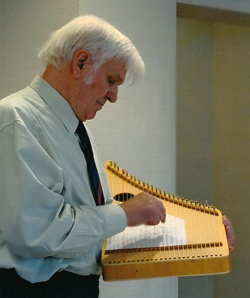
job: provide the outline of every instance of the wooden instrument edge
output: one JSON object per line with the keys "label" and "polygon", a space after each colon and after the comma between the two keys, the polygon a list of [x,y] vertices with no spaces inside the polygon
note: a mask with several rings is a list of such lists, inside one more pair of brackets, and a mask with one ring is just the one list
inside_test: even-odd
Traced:
{"label": "wooden instrument edge", "polygon": [[192,259],[184,259],[186,260],[179,259],[168,261],[163,260],[157,261],[142,261],[140,262],[136,261],[132,263],[127,263],[107,264],[105,261],[105,256],[103,256],[103,279],[106,281],[112,281],[134,279],[141,279],[163,277],[172,277],[208,275],[223,274],[227,274],[230,270],[230,260],[228,256],[218,258]]}
{"label": "wooden instrument edge", "polygon": [[[192,244],[181,246],[162,248],[154,248],[146,249],[147,253],[146,256],[143,250],[138,249],[134,250],[106,251],[106,239],[103,244],[102,257],[103,280],[108,281],[161,277],[182,276],[189,276],[219,274],[228,273],[230,269],[229,249],[228,251],[226,236],[223,230],[222,243],[208,243]],[[222,228],[223,224],[221,212],[217,208],[189,200],[181,198],[168,194],[149,185],[130,175],[114,163],[106,160],[106,172],[112,173],[117,177],[134,186],[142,191],[148,192],[161,199],[188,209],[217,217],[218,220]],[[162,249],[165,253],[168,251],[191,251],[198,246],[199,254],[192,258],[192,252],[189,254],[181,253],[175,257],[169,257],[161,253]],[[211,246],[212,252],[218,246],[222,247],[219,255],[207,255],[206,248]]]}

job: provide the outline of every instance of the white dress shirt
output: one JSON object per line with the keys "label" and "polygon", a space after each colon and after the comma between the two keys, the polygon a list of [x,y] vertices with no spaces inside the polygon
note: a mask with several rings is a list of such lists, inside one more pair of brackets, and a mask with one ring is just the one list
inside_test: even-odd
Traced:
{"label": "white dress shirt", "polygon": [[46,281],[56,272],[64,269],[82,275],[101,274],[100,255],[103,240],[124,230],[126,226],[126,215],[121,207],[112,203],[112,198],[106,180],[106,175],[96,153],[96,149],[93,143],[93,150],[104,194],[106,205],[96,207],[89,184],[85,159],[78,142],[78,137],[75,133],[78,124],[78,120],[68,102],[38,75],[28,87],[0,101],[0,167],[1,171],[0,180],[0,268],[15,268],[19,275],[30,282]]}

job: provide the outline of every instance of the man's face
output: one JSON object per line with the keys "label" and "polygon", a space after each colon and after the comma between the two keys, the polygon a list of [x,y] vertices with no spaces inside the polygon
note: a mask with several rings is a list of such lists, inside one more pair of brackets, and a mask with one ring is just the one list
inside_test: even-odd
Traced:
{"label": "man's face", "polygon": [[[115,103],[117,99],[118,90],[118,86],[124,82],[127,70],[126,67],[126,63],[116,59],[112,59],[99,67],[96,72],[92,74],[93,75],[91,83],[88,82],[88,74],[85,79],[78,82],[77,92],[76,92],[74,100],[71,105],[74,111],[78,118],[82,121],[93,119],[98,111],[102,109],[102,107],[108,99],[111,103]],[[89,75],[91,76],[91,71],[90,71]]]}

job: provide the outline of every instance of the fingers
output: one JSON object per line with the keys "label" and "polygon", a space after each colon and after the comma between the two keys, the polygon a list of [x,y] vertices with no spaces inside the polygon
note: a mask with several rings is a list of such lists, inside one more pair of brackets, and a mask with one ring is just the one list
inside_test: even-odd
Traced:
{"label": "fingers", "polygon": [[148,220],[145,216],[145,224],[152,225],[156,225],[160,223],[161,222],[165,222],[166,215],[166,211],[165,208],[160,200],[150,195],[147,197],[148,209],[147,211],[148,215]]}
{"label": "fingers", "polygon": [[227,237],[229,249],[230,252],[234,250],[234,247],[232,245],[235,241],[235,237],[233,227],[231,221],[225,216],[223,216],[223,224],[224,222]]}
{"label": "fingers", "polygon": [[165,223],[166,219],[166,213],[165,211],[163,218],[161,220],[162,223]]}
{"label": "fingers", "polygon": [[160,215],[153,216],[155,215],[151,216],[152,218],[153,219],[146,220],[144,224],[149,225],[158,225],[160,222],[165,223],[166,215],[165,211],[162,215],[162,213],[162,212],[158,214]]}
{"label": "fingers", "polygon": [[166,211],[161,201],[155,197],[147,193],[142,192],[129,200],[119,205],[124,209],[127,217],[127,226],[134,226],[142,224],[151,225],[156,225],[160,222],[165,222]]}

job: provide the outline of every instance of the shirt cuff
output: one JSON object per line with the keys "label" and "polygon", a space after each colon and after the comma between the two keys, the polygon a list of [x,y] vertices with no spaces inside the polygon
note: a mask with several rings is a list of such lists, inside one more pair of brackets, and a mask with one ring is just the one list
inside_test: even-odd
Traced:
{"label": "shirt cuff", "polygon": [[125,213],[122,207],[119,206],[119,204],[110,204],[112,205],[107,205],[99,206],[98,208],[102,209],[101,211],[106,227],[106,234],[104,235],[104,239],[108,238],[123,231],[126,228],[127,224],[127,218]]}

